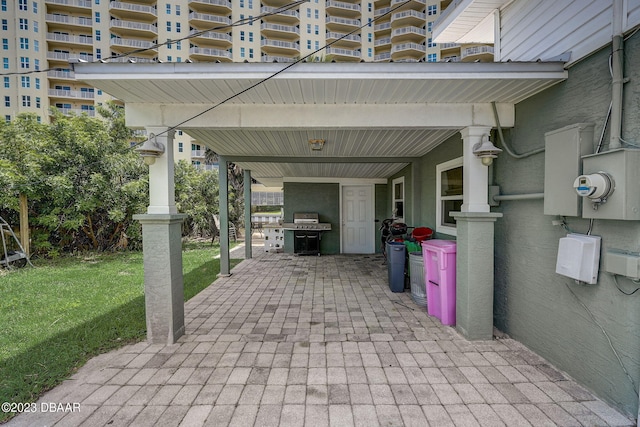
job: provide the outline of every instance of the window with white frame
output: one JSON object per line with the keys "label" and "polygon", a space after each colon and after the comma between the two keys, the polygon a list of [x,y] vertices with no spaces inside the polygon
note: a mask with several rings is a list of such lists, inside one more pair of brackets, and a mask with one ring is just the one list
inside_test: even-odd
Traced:
{"label": "window with white frame", "polygon": [[436,166],[436,232],[457,236],[455,218],[451,217],[451,212],[460,212],[463,201],[463,157],[460,157],[440,164]]}
{"label": "window with white frame", "polygon": [[392,181],[392,198],[393,215],[398,222],[404,222],[405,194],[405,186],[404,177],[399,177]]}

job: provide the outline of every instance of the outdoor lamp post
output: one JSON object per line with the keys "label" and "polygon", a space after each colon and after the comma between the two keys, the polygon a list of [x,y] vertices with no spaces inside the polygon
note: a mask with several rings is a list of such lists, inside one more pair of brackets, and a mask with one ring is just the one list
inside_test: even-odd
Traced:
{"label": "outdoor lamp post", "polygon": [[157,142],[156,135],[151,133],[148,138],[142,145],[134,150],[139,153],[143,160],[146,165],[151,165],[155,163],[157,157],[161,156],[165,150],[164,144]]}
{"label": "outdoor lamp post", "polygon": [[491,165],[494,158],[497,158],[497,154],[498,154],[504,150],[498,148],[494,146],[490,140],[488,135],[483,135],[481,142],[476,143],[473,147],[472,151],[475,156],[481,159],[482,164],[486,166]]}

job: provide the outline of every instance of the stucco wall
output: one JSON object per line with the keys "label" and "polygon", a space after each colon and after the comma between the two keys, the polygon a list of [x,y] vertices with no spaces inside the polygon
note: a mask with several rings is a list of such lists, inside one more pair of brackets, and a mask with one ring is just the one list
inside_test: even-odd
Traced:
{"label": "stucco wall", "polygon": [[[496,326],[541,355],[602,397],[634,417],[638,412],[638,396],[617,360],[603,332],[578,300],[584,304],[609,336],[624,365],[637,385],[640,380],[640,295],[626,296],[617,290],[611,276],[601,270],[597,285],[577,285],[570,279],[555,273],[558,240],[567,234],[561,227],[552,225],[553,216],[543,215],[543,200],[502,202],[499,208],[492,209],[505,215],[496,222],[495,292],[494,313]],[[544,146],[544,133],[580,122],[595,123],[595,139],[599,138],[611,97],[611,81],[608,64],[610,48],[606,48],[569,69],[569,79],[516,106],[516,125],[507,138],[517,153]],[[503,152],[494,164],[494,179],[504,194],[532,193],[544,191],[544,153],[517,161]],[[631,141],[640,142],[640,36],[636,35],[626,42],[625,75],[631,79],[625,86],[623,138]],[[636,251],[640,250],[640,221],[596,220],[592,233],[602,237],[603,254],[608,247]],[[567,218],[568,225],[577,232],[586,233],[589,220]],[[619,282],[626,290],[633,290],[637,286],[620,277]]]}
{"label": "stucco wall", "polygon": [[[285,204],[284,207],[284,222],[293,222],[293,213],[298,212],[318,212],[319,216],[320,222],[327,222],[332,224],[332,230],[322,234],[321,243],[321,254],[336,254],[340,253],[340,233],[339,184],[335,183],[299,183],[285,182],[283,188]],[[289,253],[293,253],[293,231],[285,231],[285,252]]]}
{"label": "stucco wall", "polygon": [[376,253],[381,253],[382,251],[380,226],[383,220],[390,216],[390,205],[388,199],[388,185],[375,184],[375,210],[376,230],[376,236],[375,241]]}

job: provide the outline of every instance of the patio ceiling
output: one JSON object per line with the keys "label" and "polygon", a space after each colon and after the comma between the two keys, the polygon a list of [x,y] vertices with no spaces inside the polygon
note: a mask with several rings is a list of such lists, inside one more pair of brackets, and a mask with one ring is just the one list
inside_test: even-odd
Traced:
{"label": "patio ceiling", "polygon": [[[561,63],[300,63],[282,72],[289,64],[267,63],[181,63],[159,64],[85,63],[75,65],[76,77],[125,102],[127,122],[132,127],[161,126],[178,127],[202,144],[251,171],[254,178],[267,185],[277,185],[288,177],[311,178],[388,178],[413,160],[424,155],[464,127],[474,125],[494,126],[490,102],[496,102],[503,126],[513,126],[515,104],[567,78]],[[326,139],[323,151],[310,151],[308,139]]]}

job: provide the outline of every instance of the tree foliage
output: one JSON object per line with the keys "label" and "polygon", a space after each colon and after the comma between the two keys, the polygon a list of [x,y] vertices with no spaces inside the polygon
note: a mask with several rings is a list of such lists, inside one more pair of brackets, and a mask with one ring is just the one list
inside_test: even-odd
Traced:
{"label": "tree foliage", "polygon": [[[53,255],[61,251],[135,249],[141,247],[141,226],[131,218],[135,213],[144,213],[148,204],[148,169],[131,147],[133,132],[125,126],[123,108],[110,104],[105,108],[98,108],[103,120],[83,116],[65,116],[55,111],[49,124],[38,123],[34,115],[21,115],[9,123],[0,123],[0,214],[11,224],[18,225],[18,194],[25,194],[28,198],[33,251]],[[186,233],[208,234],[208,223],[217,211],[217,176],[214,172],[200,173],[186,163],[176,165],[176,197],[178,208],[189,215],[184,227]]]}

